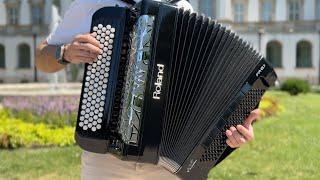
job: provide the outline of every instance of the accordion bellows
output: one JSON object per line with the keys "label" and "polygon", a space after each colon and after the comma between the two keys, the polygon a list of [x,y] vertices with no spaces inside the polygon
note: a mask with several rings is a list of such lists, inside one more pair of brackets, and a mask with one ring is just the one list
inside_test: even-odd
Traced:
{"label": "accordion bellows", "polygon": [[92,24],[92,31],[101,44],[102,53],[93,64],[86,64],[75,137],[77,142],[83,149],[98,153],[111,153],[115,154],[124,160],[134,160],[143,162],[158,163],[184,179],[205,179],[209,170],[220,162],[232,152],[226,144],[225,132],[227,128],[242,123],[252,110],[256,108],[262,96],[268,87],[273,85],[277,77],[271,66],[252,46],[237,35],[210,18],[183,10],[162,2],[144,1],[139,5],[131,9],[116,7],[108,7],[100,9],[94,14]]}

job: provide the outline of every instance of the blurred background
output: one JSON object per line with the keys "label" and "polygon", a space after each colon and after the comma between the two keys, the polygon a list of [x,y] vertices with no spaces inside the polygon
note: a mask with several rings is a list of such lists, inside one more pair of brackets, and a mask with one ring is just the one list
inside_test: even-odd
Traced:
{"label": "blurred background", "polygon": [[[320,70],[320,0],[189,0],[196,11],[212,17],[241,35],[267,58],[274,65],[279,77],[279,82],[276,88],[268,92],[264,97],[260,107],[263,111],[263,116],[255,125],[256,140],[248,145],[238,150],[210,172],[209,179],[232,179],[236,178],[265,179],[320,179],[320,122]],[[34,63],[35,47],[58,25],[72,0],[0,0],[0,179],[79,179],[81,149],[74,145],[73,134],[73,129],[76,119],[83,69],[83,65],[69,65],[65,70],[52,74],[45,74],[36,70]]]}

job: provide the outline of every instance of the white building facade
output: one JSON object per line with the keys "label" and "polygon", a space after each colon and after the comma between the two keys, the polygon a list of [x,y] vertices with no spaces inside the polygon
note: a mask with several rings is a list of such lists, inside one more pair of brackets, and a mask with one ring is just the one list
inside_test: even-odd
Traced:
{"label": "white building facade", "polygon": [[290,77],[295,77],[305,79],[314,84],[319,84],[320,75],[319,71],[320,63],[319,59],[320,37],[320,0],[191,0],[191,3],[197,11],[216,18],[219,22],[229,25],[232,29],[246,39],[268,59],[275,66],[280,81]]}
{"label": "white building facade", "polygon": [[[296,77],[305,79],[309,81],[313,84],[319,84],[320,78],[320,58],[319,54],[320,44],[320,0],[190,0],[195,10],[215,18],[220,22],[227,25],[251,43],[256,49],[260,50],[275,67],[280,81],[290,77]],[[63,14],[73,0],[0,0],[0,82],[29,82],[34,81],[35,77],[34,62],[34,45],[45,39],[49,32],[58,22],[60,18],[59,14]],[[39,81],[47,81],[47,75],[38,72],[37,75]]]}
{"label": "white building facade", "polygon": [[44,40],[52,28],[57,25],[60,19],[59,13],[64,13],[66,7],[70,4],[71,0],[61,0],[57,1],[49,0],[0,0],[0,83],[8,83],[31,82],[37,79],[40,81],[47,81],[47,77],[45,74],[35,71],[34,58],[35,47],[42,41]]}

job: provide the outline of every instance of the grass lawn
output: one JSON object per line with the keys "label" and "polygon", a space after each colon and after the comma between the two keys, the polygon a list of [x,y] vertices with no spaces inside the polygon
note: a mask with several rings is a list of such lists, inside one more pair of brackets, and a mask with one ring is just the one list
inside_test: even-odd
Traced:
{"label": "grass lawn", "polygon": [[50,179],[59,180],[65,180],[80,179],[79,171],[80,173],[80,158],[81,152],[80,148],[73,146],[75,147],[55,148],[29,149],[20,149],[12,151],[8,151],[0,150],[0,178],[5,180],[10,179],[27,179],[25,180],[35,179],[52,180]]}
{"label": "grass lawn", "polygon": [[[302,179],[320,179],[320,94],[309,94],[292,97],[285,93],[279,92],[269,92],[268,94],[279,100],[284,107],[285,111],[273,117],[261,121],[255,124],[255,141],[248,145],[236,151],[218,166],[211,171],[209,175],[209,180],[218,179]],[[65,148],[25,149],[21,149],[10,151],[0,150],[0,179],[79,179],[80,163],[80,156],[81,150],[77,147],[67,147]]]}

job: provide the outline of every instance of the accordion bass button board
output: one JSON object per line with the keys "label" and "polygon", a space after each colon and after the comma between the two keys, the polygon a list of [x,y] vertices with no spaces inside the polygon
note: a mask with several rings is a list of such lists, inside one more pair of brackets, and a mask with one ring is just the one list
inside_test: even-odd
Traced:
{"label": "accordion bass button board", "polygon": [[233,32],[217,22],[207,17],[181,9],[167,3],[148,0],[144,0],[133,8],[111,7],[102,8],[93,15],[91,31],[100,44],[103,51],[92,64],[86,64],[80,101],[77,124],[75,135],[76,142],[85,150],[97,153],[112,153],[124,160],[136,160],[149,163],[160,164],[183,179],[206,179],[207,173],[231,153],[232,149],[227,146],[225,132],[229,127],[242,124],[245,119],[258,105],[265,91],[275,83],[277,77],[271,65],[248,43]]}

